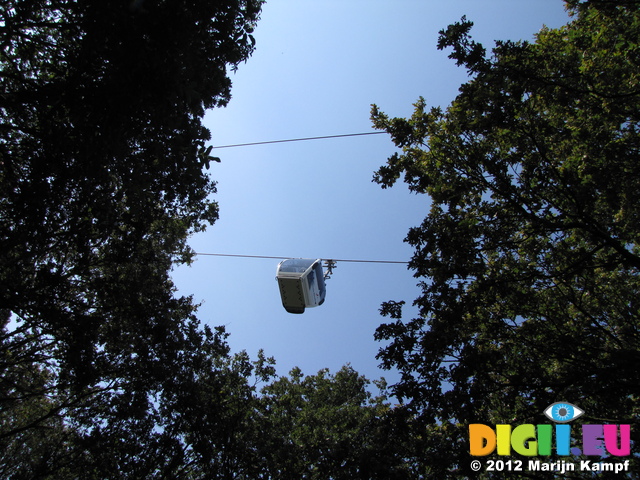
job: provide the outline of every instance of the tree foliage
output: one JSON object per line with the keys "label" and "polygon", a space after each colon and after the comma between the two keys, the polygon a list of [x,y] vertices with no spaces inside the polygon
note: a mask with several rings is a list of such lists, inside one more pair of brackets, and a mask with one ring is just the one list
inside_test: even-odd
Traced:
{"label": "tree foliage", "polygon": [[263,447],[266,478],[327,479],[414,479],[411,447],[406,440],[402,419],[396,418],[395,413],[389,404],[384,381],[373,382],[381,389],[381,395],[373,397],[367,389],[369,381],[347,365],[333,375],[325,369],[312,376],[304,376],[299,368],[294,368],[287,377],[280,377],[262,389],[261,410],[264,421],[263,428]]}
{"label": "tree foliage", "polygon": [[221,435],[206,447],[200,429],[207,427],[228,431],[238,420],[233,412],[249,395],[246,379],[235,370],[222,330],[201,329],[195,316],[196,306],[189,297],[177,297],[169,275],[173,264],[191,259],[185,239],[217,219],[217,206],[210,198],[216,186],[204,170],[214,160],[205,144],[210,134],[201,122],[205,109],[227,104],[231,85],[227,73],[249,57],[255,45],[251,34],[260,13],[261,0],[188,1],[184,0],[35,0],[3,0],[0,5],[0,309],[2,316],[0,332],[0,475],[12,478],[193,478],[206,474],[211,478],[230,478],[224,462],[211,460],[216,455],[230,458],[238,445],[232,434]]}
{"label": "tree foliage", "polygon": [[392,320],[377,329],[377,339],[391,341],[379,354],[386,368],[397,367],[403,376],[393,390],[433,433],[424,445],[431,478],[447,478],[468,473],[467,424],[472,423],[546,423],[542,411],[554,401],[572,401],[585,410],[584,423],[629,423],[637,445],[640,373],[637,367],[640,360],[640,204],[638,200],[640,129],[640,9],[636,1],[595,0],[566,2],[572,21],[559,29],[541,29],[534,42],[498,41],[490,54],[469,36],[472,23],[464,19],[441,32],[438,48],[451,48],[450,57],[469,71],[470,79],[447,109],[428,108],[425,99],[419,99],[410,118],[392,118],[372,107],[373,125],[388,132],[399,151],[376,173],[375,180],[386,189],[402,176],[413,192],[429,196],[430,209],[423,223],[409,231],[406,241],[416,249],[410,265],[421,282],[422,293],[415,301],[420,313],[410,321],[402,319],[402,302],[388,302],[380,310]]}

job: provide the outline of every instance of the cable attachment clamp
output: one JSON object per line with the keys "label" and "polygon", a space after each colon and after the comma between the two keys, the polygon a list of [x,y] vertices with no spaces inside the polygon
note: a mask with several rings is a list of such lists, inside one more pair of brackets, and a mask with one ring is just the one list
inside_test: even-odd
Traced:
{"label": "cable attachment clamp", "polygon": [[329,279],[333,273],[333,269],[337,267],[336,262],[335,260],[323,260],[324,262],[324,267],[326,270],[324,277],[325,280]]}

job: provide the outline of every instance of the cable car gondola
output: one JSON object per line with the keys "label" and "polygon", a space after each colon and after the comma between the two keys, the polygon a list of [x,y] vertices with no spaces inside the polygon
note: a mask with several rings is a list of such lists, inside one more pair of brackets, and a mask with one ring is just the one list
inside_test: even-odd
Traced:
{"label": "cable car gondola", "polygon": [[322,305],[325,299],[326,291],[324,276],[321,259],[288,259],[279,263],[276,274],[282,301],[284,307],[287,312],[300,314],[304,313],[305,309]]}

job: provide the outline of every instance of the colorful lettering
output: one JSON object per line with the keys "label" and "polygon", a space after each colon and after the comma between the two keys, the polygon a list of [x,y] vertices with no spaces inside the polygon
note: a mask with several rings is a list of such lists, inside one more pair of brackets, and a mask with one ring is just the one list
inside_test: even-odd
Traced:
{"label": "colorful lettering", "polygon": [[507,424],[500,424],[496,425],[497,445],[497,455],[510,455],[511,451],[511,444],[510,440],[511,432],[511,426]]}
{"label": "colorful lettering", "polygon": [[[611,455],[618,456],[625,456],[630,455],[631,446],[630,435],[630,425],[626,425],[603,425],[604,441],[606,449]],[[620,433],[620,442],[618,447],[618,440],[617,427],[619,427]]]}
{"label": "colorful lettering", "polygon": [[571,426],[567,424],[555,424],[556,442],[556,451],[557,455],[562,456],[566,456],[570,455],[571,430]]}
{"label": "colorful lettering", "polygon": [[[495,430],[489,426],[482,424],[470,424],[469,429],[469,435],[470,455],[475,456],[486,456],[495,452],[501,456],[511,455],[511,450],[520,455],[527,456],[548,456],[552,455],[553,435],[555,431],[555,453],[559,456],[571,456],[571,426],[567,424],[541,424],[537,425],[529,424],[522,424],[512,429],[512,425],[504,424],[495,425]],[[608,451],[609,455],[619,456],[629,456],[631,449],[631,440],[630,425],[582,425],[582,455],[604,457]],[[576,451],[580,454],[580,449],[575,447]]]}
{"label": "colorful lettering", "polygon": [[552,425],[548,424],[541,424],[537,426],[537,430],[538,452],[539,455],[547,456],[551,456],[552,434]]}
{"label": "colorful lettering", "polygon": [[470,452],[471,456],[483,456],[488,455],[494,451],[496,447],[496,434],[492,428],[483,424],[469,424]]}
{"label": "colorful lettering", "polygon": [[528,456],[535,456],[538,452],[538,443],[536,440],[536,430],[534,425],[528,424],[524,424],[516,427],[511,434],[511,445],[517,454]]}
{"label": "colorful lettering", "polygon": [[603,429],[603,425],[596,424],[592,425],[582,425],[583,439],[583,454],[589,456],[604,456],[605,453],[603,440],[604,438]]}

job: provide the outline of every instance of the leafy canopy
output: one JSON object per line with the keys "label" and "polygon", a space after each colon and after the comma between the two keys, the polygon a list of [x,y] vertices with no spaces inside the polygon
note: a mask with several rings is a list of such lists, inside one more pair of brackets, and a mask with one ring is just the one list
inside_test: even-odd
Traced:
{"label": "leafy canopy", "polygon": [[266,478],[327,479],[407,479],[414,478],[414,474],[410,442],[406,438],[401,419],[396,418],[386,396],[386,383],[382,380],[373,382],[381,389],[381,395],[373,397],[367,389],[369,381],[347,364],[333,375],[325,369],[314,375],[304,376],[299,368],[292,369],[288,377],[279,378],[264,387],[260,401],[263,423],[262,449],[264,456]]}
{"label": "leafy canopy", "polygon": [[451,48],[450,57],[469,71],[470,79],[447,109],[428,108],[425,99],[419,99],[411,118],[392,118],[372,106],[373,126],[388,132],[399,149],[375,175],[375,181],[387,189],[402,176],[412,192],[429,196],[429,211],[422,224],[409,230],[406,240],[415,250],[410,266],[421,280],[422,294],[414,301],[421,311],[417,318],[402,320],[402,302],[387,302],[380,310],[392,320],[378,328],[376,338],[391,341],[378,355],[386,368],[398,367],[403,377],[393,390],[426,425],[432,425],[433,441],[425,443],[425,451],[431,451],[433,479],[467,471],[466,425],[470,423],[544,423],[543,408],[556,401],[574,401],[586,412],[581,420],[588,423],[629,423],[638,432],[640,335],[638,294],[640,290],[640,167],[638,161],[640,141],[640,12],[638,1],[567,1],[572,20],[559,29],[542,28],[533,42],[498,41],[490,54],[469,36],[472,23],[464,19],[441,32],[438,48]]}
{"label": "leafy canopy", "polygon": [[[239,403],[247,395],[231,365],[223,330],[200,329],[191,298],[177,296],[169,275],[173,264],[190,260],[187,237],[217,220],[217,205],[210,198],[216,187],[205,170],[213,158],[205,144],[211,134],[201,123],[206,108],[225,105],[230,98],[229,72],[249,57],[254,47],[252,33],[261,10],[261,0],[190,1],[182,0],[5,0],[0,3],[0,207],[0,350],[0,475],[15,478],[105,478],[169,478],[182,472],[175,462],[208,471],[210,464],[198,441],[185,411],[195,388],[211,387],[210,402],[221,405],[220,421],[228,429],[235,419],[225,392],[236,391]],[[225,439],[227,453],[237,444]]]}

